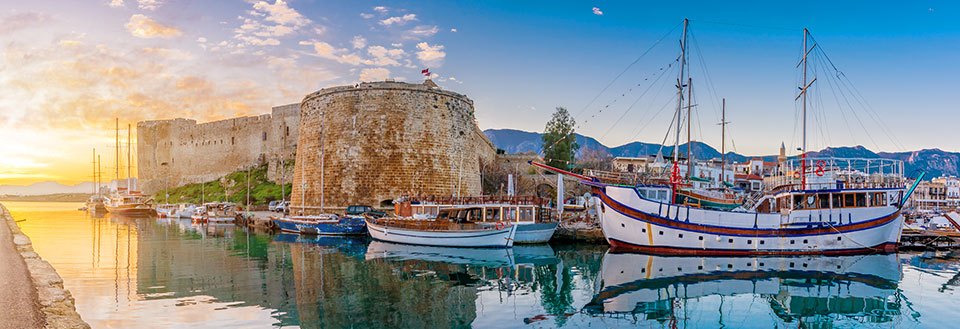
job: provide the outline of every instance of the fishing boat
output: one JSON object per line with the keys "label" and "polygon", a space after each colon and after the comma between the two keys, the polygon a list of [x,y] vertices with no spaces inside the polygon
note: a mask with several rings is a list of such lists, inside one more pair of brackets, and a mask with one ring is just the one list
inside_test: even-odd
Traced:
{"label": "fishing boat", "polygon": [[[602,259],[597,280],[597,294],[583,307],[586,313],[596,315],[617,315],[640,320],[665,321],[682,317],[683,309],[695,309],[703,313],[704,302],[715,305],[716,298],[759,298],[764,301],[756,305],[774,308],[772,313],[791,321],[801,318],[803,324],[818,327],[835,327],[829,324],[816,325],[815,320],[826,314],[837,314],[826,319],[844,318],[869,319],[873,322],[888,322],[890,317],[879,315],[900,310],[897,285],[900,280],[899,260],[896,254],[824,257],[820,256],[780,257],[668,257],[652,255],[608,252]],[[722,313],[732,311],[728,308],[717,310]],[[634,321],[633,326],[644,326]]]}
{"label": "fishing boat", "polygon": [[[826,254],[835,255],[895,252],[899,243],[903,218],[900,211],[923,177],[922,172],[909,189],[903,174],[904,163],[900,160],[816,157],[807,156],[807,120],[803,120],[802,146],[800,157],[784,161],[779,172],[764,178],[765,192],[747,211],[739,212],[710,209],[649,199],[643,196],[636,187],[605,184],[591,177],[564,172],[577,177],[592,189],[592,194],[601,200],[600,221],[604,236],[613,249],[662,254],[697,255],[775,255]],[[806,94],[813,81],[807,81],[807,54],[815,50],[807,43],[809,32],[804,28],[803,85],[797,99],[802,99],[803,119],[807,116]],[[684,21],[684,36],[688,24]],[[684,37],[681,48],[687,44]]]}
{"label": "fishing boat", "polygon": [[392,218],[366,219],[366,224],[371,237],[381,241],[417,245],[452,247],[502,248],[509,248],[513,246],[517,228],[521,225],[515,225],[510,222],[485,222],[479,221],[483,213],[481,207],[460,207],[456,208],[440,209],[436,219],[420,219]]}
{"label": "fishing boat", "polygon": [[236,204],[229,202],[213,202],[211,203],[207,203],[195,208],[195,214],[191,217],[195,223],[224,224],[233,224],[237,217]]}
{"label": "fishing boat", "polygon": [[156,206],[156,210],[157,216],[162,218],[173,217],[176,215],[176,211],[178,210],[179,206],[175,204],[161,204]]}
{"label": "fishing boat", "polygon": [[333,214],[325,214],[321,215],[314,215],[292,216],[280,218],[274,217],[272,220],[277,228],[284,232],[314,235],[363,235],[367,233],[364,218],[357,216],[347,216],[343,217]]}
{"label": "fishing boat", "polygon": [[546,243],[551,239],[559,224],[552,208],[547,207],[548,200],[533,196],[482,196],[480,197],[421,197],[417,198],[403,197],[395,205],[395,214],[399,217],[417,219],[435,219],[442,209],[467,208],[479,208],[478,214],[483,214],[478,218],[472,219],[478,222],[494,223],[499,222],[508,222],[518,226],[514,241],[518,244],[527,244]]}

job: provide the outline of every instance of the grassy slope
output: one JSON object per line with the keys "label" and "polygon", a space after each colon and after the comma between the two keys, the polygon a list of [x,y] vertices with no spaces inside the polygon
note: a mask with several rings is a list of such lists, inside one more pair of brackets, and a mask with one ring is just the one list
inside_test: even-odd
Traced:
{"label": "grassy slope", "polygon": [[[202,183],[189,184],[175,188],[169,190],[169,203],[200,203],[202,194],[205,202],[221,201],[225,200],[242,204],[246,204],[247,182],[247,171],[238,171],[227,175],[217,181]],[[256,205],[262,205],[281,198],[281,189],[280,185],[267,180],[267,166],[263,165],[250,169],[250,203]],[[164,203],[166,199],[162,190],[153,196],[156,203]],[[286,183],[285,192],[288,200],[292,188],[292,184]]]}

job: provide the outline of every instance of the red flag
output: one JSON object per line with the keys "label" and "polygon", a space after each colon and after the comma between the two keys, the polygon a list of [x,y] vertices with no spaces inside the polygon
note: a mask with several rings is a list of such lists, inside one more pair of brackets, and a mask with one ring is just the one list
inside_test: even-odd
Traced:
{"label": "red flag", "polygon": [[424,76],[428,76],[429,77],[430,75],[429,68],[425,68],[427,69],[423,69],[421,72]]}

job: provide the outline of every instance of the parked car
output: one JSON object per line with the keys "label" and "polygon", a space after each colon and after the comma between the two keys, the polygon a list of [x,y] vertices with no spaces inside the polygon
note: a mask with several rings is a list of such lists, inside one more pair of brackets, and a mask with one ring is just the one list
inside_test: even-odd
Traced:
{"label": "parked car", "polygon": [[275,210],[276,212],[285,213],[289,211],[290,201],[283,201],[283,202],[276,205]]}
{"label": "parked car", "polygon": [[276,211],[277,206],[283,201],[273,200],[275,201],[270,201],[268,205],[268,211]]}
{"label": "parked car", "polygon": [[356,216],[367,215],[376,218],[385,217],[386,213],[375,209],[370,206],[362,205],[352,205],[348,206],[345,212],[345,215],[350,216]]}

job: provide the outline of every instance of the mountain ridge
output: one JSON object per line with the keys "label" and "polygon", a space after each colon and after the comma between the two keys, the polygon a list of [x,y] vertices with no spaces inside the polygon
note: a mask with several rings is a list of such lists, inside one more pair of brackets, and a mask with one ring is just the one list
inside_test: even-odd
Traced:
{"label": "mountain ridge", "polygon": [[[904,174],[908,177],[915,177],[922,171],[927,173],[927,179],[945,175],[960,176],[960,152],[950,152],[935,148],[901,152],[874,152],[861,145],[851,146],[828,147],[818,151],[810,151],[809,155],[815,157],[834,157],[900,160],[904,162]],[[542,134],[512,129],[485,129],[484,133],[496,147],[508,153],[522,153],[533,152],[539,154],[542,146]],[[672,155],[673,146],[663,146],[659,144],[636,141],[613,147],[606,146],[592,137],[576,134],[579,146],[578,157],[587,149],[601,150],[615,157],[633,157],[655,155],[660,148],[665,156]],[[692,151],[696,159],[709,159],[720,158],[720,152],[708,144],[694,141]],[[760,158],[766,161],[776,161],[777,155],[744,155],[733,152],[727,152],[727,161],[742,162],[752,158]],[[681,157],[686,154],[686,143],[679,146]]]}

